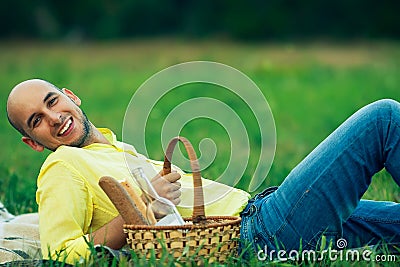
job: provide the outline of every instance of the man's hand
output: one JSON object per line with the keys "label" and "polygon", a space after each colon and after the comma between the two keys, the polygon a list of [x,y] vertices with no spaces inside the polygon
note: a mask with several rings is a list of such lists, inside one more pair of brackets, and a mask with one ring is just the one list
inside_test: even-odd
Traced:
{"label": "man's hand", "polygon": [[173,204],[178,205],[180,202],[181,190],[180,192],[181,185],[179,181],[178,181],[181,177],[181,175],[175,171],[171,172],[171,173],[164,176],[161,176],[162,173],[160,173],[151,180],[152,185],[160,196],[169,199]]}

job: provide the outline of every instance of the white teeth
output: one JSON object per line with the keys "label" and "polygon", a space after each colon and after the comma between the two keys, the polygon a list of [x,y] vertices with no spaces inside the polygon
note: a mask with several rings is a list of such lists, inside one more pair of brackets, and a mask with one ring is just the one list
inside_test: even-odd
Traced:
{"label": "white teeth", "polygon": [[63,135],[68,129],[70,126],[72,122],[72,121],[73,120],[69,119],[65,126],[63,128],[59,133],[59,135]]}

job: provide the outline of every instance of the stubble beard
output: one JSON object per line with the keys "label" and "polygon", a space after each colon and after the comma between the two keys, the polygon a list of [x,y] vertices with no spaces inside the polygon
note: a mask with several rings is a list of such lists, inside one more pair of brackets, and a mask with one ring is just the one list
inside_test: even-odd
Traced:
{"label": "stubble beard", "polygon": [[68,145],[69,146],[76,147],[80,148],[86,145],[93,135],[93,130],[92,130],[90,122],[87,117],[84,111],[82,109],[82,118],[81,120],[83,127],[81,135],[81,137],[77,140]]}

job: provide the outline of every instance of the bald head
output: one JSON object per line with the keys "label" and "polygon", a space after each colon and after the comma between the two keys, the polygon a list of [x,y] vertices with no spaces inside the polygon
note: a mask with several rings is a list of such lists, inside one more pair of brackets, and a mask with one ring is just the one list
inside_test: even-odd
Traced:
{"label": "bald head", "polygon": [[53,91],[62,91],[54,85],[47,81],[39,79],[31,79],[22,82],[16,85],[11,91],[8,98],[7,103],[7,116],[10,124],[24,136],[27,136],[27,134],[23,127],[16,117],[19,112],[24,105],[29,101],[30,96],[39,90],[47,89]]}
{"label": "bald head", "polygon": [[37,79],[33,79],[22,82],[14,87],[10,93],[7,102],[7,115],[10,122],[23,136],[22,141],[37,151],[42,151],[46,148],[53,151],[62,145],[78,147],[86,146],[95,142],[108,143],[107,139],[100,133],[88,119],[83,111],[80,107],[81,101],[73,92],[65,88],[61,89],[46,81]]}

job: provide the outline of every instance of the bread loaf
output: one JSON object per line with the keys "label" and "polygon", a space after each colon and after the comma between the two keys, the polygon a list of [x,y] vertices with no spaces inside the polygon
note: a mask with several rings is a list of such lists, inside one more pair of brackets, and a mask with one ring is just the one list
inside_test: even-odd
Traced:
{"label": "bread loaf", "polygon": [[122,185],[115,179],[107,176],[102,176],[99,181],[99,185],[107,195],[118,211],[122,217],[126,224],[139,225],[146,225],[148,224],[144,217],[126,191]]}
{"label": "bread loaf", "polygon": [[120,182],[121,184],[125,189],[135,204],[139,211],[140,211],[144,218],[147,218],[149,224],[152,225],[156,224],[157,220],[156,220],[153,212],[151,209],[148,211],[146,206],[142,199],[137,193],[133,187],[128,181],[125,180]]}

